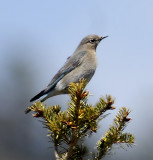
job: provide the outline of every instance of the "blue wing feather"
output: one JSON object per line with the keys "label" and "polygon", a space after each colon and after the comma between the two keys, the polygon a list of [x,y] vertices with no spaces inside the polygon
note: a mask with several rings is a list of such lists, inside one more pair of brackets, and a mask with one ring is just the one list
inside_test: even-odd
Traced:
{"label": "blue wing feather", "polygon": [[66,75],[81,64],[82,58],[87,53],[84,51],[76,54],[74,55],[76,56],[72,55],[71,57],[68,57],[67,61],[64,65],[53,78],[52,80],[46,88],[47,89],[42,90],[40,93],[33,97],[30,101],[33,101],[47,94],[52,90],[53,90],[58,82]]}
{"label": "blue wing feather", "polygon": [[65,75],[73,70],[73,67],[71,67],[69,68],[62,73],[56,80],[49,85],[48,86],[45,91],[45,95],[46,94],[52,90],[56,85]]}

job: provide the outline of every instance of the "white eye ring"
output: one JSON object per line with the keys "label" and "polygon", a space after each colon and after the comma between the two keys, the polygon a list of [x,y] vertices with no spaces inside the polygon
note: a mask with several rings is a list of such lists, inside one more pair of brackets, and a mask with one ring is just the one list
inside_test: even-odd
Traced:
{"label": "white eye ring", "polygon": [[94,39],[89,40],[90,43],[93,43],[97,40]]}

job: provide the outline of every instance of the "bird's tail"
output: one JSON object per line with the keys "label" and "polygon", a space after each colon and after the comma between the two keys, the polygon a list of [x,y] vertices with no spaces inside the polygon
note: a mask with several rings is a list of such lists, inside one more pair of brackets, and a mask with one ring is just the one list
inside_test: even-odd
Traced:
{"label": "bird's tail", "polygon": [[30,101],[31,102],[38,99],[45,94],[45,90],[42,90],[40,93],[33,97]]}
{"label": "bird's tail", "polygon": [[[33,97],[30,101],[31,102],[38,99],[43,96],[45,95],[45,90],[42,90],[40,93]],[[25,110],[25,114],[29,113],[31,110],[31,106],[29,107]]]}

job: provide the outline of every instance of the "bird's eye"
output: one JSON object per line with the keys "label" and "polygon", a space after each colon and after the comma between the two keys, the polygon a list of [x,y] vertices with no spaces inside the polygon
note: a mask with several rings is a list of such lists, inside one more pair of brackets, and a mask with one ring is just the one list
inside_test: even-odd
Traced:
{"label": "bird's eye", "polygon": [[92,39],[88,42],[93,43],[97,40],[93,39]]}

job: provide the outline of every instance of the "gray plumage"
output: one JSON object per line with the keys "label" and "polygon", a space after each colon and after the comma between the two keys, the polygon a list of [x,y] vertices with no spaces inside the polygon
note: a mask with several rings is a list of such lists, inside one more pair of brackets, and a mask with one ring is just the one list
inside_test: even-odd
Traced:
{"label": "gray plumage", "polygon": [[53,78],[47,87],[34,97],[30,100],[31,102],[39,98],[41,98],[40,101],[42,102],[46,100],[47,98],[61,94],[68,94],[68,87],[71,82],[78,82],[79,80],[84,78],[85,79],[86,79],[88,83],[94,74],[97,66],[96,53],[96,48],[99,43],[102,39],[106,38],[108,36],[102,37],[101,37],[97,35],[89,35],[82,40],[75,51],[71,57],[69,57],[64,65],[57,73]]}

